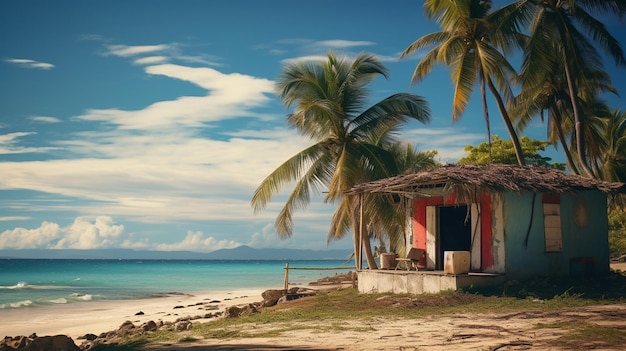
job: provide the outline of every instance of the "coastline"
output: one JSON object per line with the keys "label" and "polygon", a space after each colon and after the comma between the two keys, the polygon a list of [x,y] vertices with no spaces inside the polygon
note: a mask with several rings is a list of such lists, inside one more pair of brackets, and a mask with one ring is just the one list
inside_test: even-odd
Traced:
{"label": "coastline", "polygon": [[[78,344],[78,338],[90,333],[96,335],[117,329],[126,321],[130,321],[136,324],[152,321],[173,322],[177,319],[183,317],[204,316],[212,312],[222,311],[231,306],[262,301],[261,293],[268,289],[258,288],[227,291],[211,291],[189,294],[171,294],[166,296],[141,299],[80,302],[39,307],[0,310],[0,329],[4,336],[28,336],[34,333],[39,336],[66,335],[70,337]],[[197,318],[194,322],[204,322],[215,318]]]}

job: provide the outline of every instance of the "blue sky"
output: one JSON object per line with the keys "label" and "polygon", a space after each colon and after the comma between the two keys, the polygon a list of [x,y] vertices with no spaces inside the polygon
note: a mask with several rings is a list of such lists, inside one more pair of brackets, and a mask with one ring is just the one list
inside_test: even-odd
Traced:
{"label": "blue sky", "polygon": [[[377,79],[371,86],[371,102],[402,91],[424,96],[430,103],[433,119],[429,125],[409,123],[401,136],[424,150],[438,149],[441,162],[453,162],[464,155],[463,146],[487,141],[479,99],[476,94],[461,121],[451,122],[451,85],[447,68],[439,67],[424,81],[411,88],[409,81],[419,55],[399,61],[399,53],[415,39],[439,28],[424,18],[420,1],[269,1],[27,1],[0,1],[0,224],[0,249],[51,248],[120,248],[205,251],[247,245],[255,247],[326,248],[326,233],[333,208],[316,197],[306,211],[297,212],[294,236],[288,240],[279,240],[272,224],[282,204],[280,195],[264,212],[254,214],[249,201],[259,182],[281,163],[309,143],[285,125],[286,110],[274,94],[273,84],[284,64],[298,59],[322,57],[330,50],[353,58],[358,52],[374,52],[390,71],[389,80]],[[619,92],[626,93],[625,70],[607,64]],[[496,109],[491,107],[492,133],[508,138]],[[544,140],[546,126],[536,122],[521,134]],[[626,47],[623,26],[611,19],[605,24]],[[624,97],[606,97],[613,108],[624,107]],[[350,239],[330,243],[330,248],[350,248]],[[560,153],[550,149],[546,154],[561,161]]]}

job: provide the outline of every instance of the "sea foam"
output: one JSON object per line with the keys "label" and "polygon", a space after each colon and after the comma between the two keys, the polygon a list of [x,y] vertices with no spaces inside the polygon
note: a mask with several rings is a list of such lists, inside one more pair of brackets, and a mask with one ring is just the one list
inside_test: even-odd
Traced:
{"label": "sea foam", "polygon": [[10,286],[0,286],[0,289],[10,289],[10,290],[27,288],[28,286],[29,285],[25,282],[21,281],[14,285]]}
{"label": "sea foam", "polygon": [[17,302],[14,303],[10,303],[9,306],[15,308],[26,307],[31,305],[34,303],[30,300],[26,300]]}

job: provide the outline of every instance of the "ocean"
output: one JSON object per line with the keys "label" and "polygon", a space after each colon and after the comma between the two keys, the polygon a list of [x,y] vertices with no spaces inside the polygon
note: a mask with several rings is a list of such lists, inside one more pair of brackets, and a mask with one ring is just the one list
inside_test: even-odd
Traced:
{"label": "ocean", "polygon": [[[58,304],[87,303],[91,301],[153,298],[169,294],[173,294],[250,289],[279,289],[283,287],[286,261],[268,260],[134,260],[44,259],[0,259],[0,316],[5,309],[35,308],[39,306]],[[328,260],[313,260],[309,261],[288,261],[291,268],[307,268],[303,270],[289,270],[289,284],[304,284],[325,277],[354,270],[354,263],[350,261]],[[331,271],[326,268],[343,268]]]}

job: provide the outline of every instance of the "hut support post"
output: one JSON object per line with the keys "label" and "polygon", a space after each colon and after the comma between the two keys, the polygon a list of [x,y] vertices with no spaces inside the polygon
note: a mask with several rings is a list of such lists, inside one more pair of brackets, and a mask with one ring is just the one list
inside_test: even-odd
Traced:
{"label": "hut support post", "polygon": [[288,286],[289,278],[288,279],[289,273],[289,263],[286,263],[285,268],[284,284],[284,288],[285,294],[288,290]]}
{"label": "hut support post", "polygon": [[359,229],[358,250],[358,268],[360,271],[363,267],[362,266],[362,259],[363,237],[363,194],[359,194]]}

